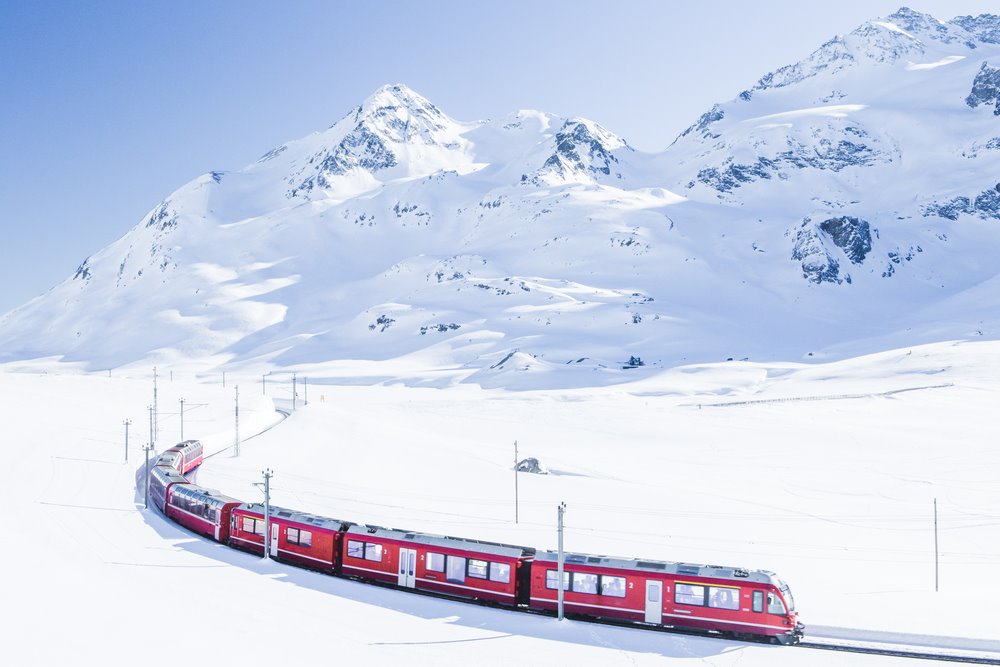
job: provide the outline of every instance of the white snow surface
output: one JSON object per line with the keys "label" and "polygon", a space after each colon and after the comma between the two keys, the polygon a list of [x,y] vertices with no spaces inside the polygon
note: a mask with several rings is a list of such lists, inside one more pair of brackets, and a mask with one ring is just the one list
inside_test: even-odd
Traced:
{"label": "white snow surface", "polygon": [[[772,569],[790,583],[806,626],[859,639],[903,632],[909,641],[944,646],[943,636],[976,639],[981,652],[1000,657],[1000,636],[994,611],[1000,555],[1000,429],[991,418],[1000,386],[1000,343],[955,341],[824,363],[722,363],[682,366],[614,386],[568,389],[493,390],[468,383],[441,389],[436,368],[372,368],[369,362],[341,362],[338,374],[299,376],[297,409],[283,422],[273,407],[291,408],[291,377],[230,374],[195,375],[159,366],[160,450],[180,439],[179,399],[185,398],[184,436],[201,438],[211,454],[197,474],[198,483],[246,500],[260,500],[261,470],[271,467],[274,504],[360,522],[554,549],[556,504],[566,501],[567,551]],[[922,663],[587,624],[488,608],[363,585],[268,562],[197,537],[143,507],[136,481],[149,431],[146,408],[152,401],[151,368],[93,374],[54,360],[2,367],[0,381],[7,477],[0,490],[6,525],[2,552],[5,655],[10,664],[174,665],[193,656],[207,664],[357,661],[377,665],[881,665]],[[522,456],[539,458],[549,475],[520,474],[520,523],[514,525],[513,442]],[[239,458],[232,457],[234,400],[239,383],[242,437],[274,427],[243,442]],[[933,499],[939,510],[940,592],[934,593]],[[412,376],[409,384],[363,380],[383,370],[389,377]],[[131,418],[129,463],[124,463],[124,418]]]}

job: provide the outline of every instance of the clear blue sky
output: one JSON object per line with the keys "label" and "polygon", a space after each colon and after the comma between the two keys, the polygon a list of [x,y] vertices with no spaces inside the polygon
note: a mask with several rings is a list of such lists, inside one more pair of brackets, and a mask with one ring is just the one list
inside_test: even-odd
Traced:
{"label": "clear blue sky", "polygon": [[[175,1],[0,0],[0,314],[38,295],[72,274],[83,259],[126,233],[149,210],[178,186],[207,171],[241,169],[272,147],[329,126],[384,83],[406,83],[458,120],[493,118],[523,107],[595,119],[643,150],[660,150],[715,102],[729,100],[768,71],[803,58],[827,39],[899,8],[899,1],[856,0],[822,3],[797,0],[720,0],[715,2],[546,0],[383,1]],[[1000,11],[995,1],[932,0],[909,6],[941,18]]]}

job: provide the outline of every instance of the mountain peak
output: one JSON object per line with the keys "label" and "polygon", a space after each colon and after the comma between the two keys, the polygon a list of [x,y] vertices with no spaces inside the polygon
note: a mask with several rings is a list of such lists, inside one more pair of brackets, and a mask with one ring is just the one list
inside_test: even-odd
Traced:
{"label": "mountain peak", "polygon": [[380,87],[359,106],[320,136],[322,143],[305,161],[305,165],[287,180],[292,185],[287,194],[292,197],[318,190],[322,197],[334,195],[342,197],[373,189],[387,180],[425,175],[441,170],[468,171],[471,157],[467,155],[468,143],[461,135],[472,126],[454,120],[442,112],[425,98],[403,84],[393,84]]}
{"label": "mountain peak", "polygon": [[447,133],[461,125],[443,113],[428,100],[403,84],[383,85],[354,110],[352,120],[355,130],[363,130],[375,133],[383,139],[397,143],[409,143],[415,140],[421,143],[435,143],[440,134]]}
{"label": "mountain peak", "polygon": [[429,109],[438,110],[428,100],[404,84],[386,84],[378,89],[362,102],[355,112],[364,118],[385,109],[403,109],[414,111]]}

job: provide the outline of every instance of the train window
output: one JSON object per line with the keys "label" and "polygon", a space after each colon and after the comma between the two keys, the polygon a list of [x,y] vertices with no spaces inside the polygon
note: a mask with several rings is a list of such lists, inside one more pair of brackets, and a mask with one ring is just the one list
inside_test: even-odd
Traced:
{"label": "train window", "polygon": [[788,612],[795,612],[795,601],[787,584],[780,580],[777,581],[779,590],[781,594],[788,606]]}
{"label": "train window", "polygon": [[484,579],[488,578],[488,562],[484,560],[469,559],[468,564],[468,575],[473,578]]}
{"label": "train window", "polygon": [[626,579],[622,577],[601,575],[601,595],[623,598],[626,594]]}
{"label": "train window", "polygon": [[786,612],[784,604],[780,598],[774,592],[768,592],[767,597],[767,610],[769,614],[784,615]]}
{"label": "train window", "polygon": [[286,534],[286,538],[289,544],[297,545],[307,547],[311,547],[311,532],[295,528],[289,527]]}
{"label": "train window", "polygon": [[732,610],[739,610],[739,589],[727,587],[715,587],[713,586],[708,589],[709,593],[708,600],[709,602],[708,607]]}
{"label": "train window", "polygon": [[597,587],[598,579],[597,575],[593,574],[574,572],[572,579],[572,590],[575,592],[592,594],[596,594],[598,589]]}
{"label": "train window", "polygon": [[365,543],[365,559],[370,561],[381,562],[383,553],[383,544]]}
{"label": "train window", "polygon": [[509,564],[490,562],[490,568],[489,579],[495,582],[506,583],[510,583],[510,572],[511,568]]}
{"label": "train window", "polygon": [[360,541],[348,540],[347,547],[347,556],[355,558],[364,558],[364,547],[365,543]]}
{"label": "train window", "polygon": [[759,591],[753,591],[752,598],[752,610],[757,613],[763,613],[764,605],[764,597],[763,592],[758,590]]}
{"label": "train window", "polygon": [[450,582],[460,583],[464,583],[465,579],[466,565],[466,559],[462,557],[449,556],[447,557],[446,580]]}
{"label": "train window", "polygon": [[213,508],[209,510],[209,519],[214,523],[218,522],[217,521],[217,509]]}
{"label": "train window", "polygon": [[675,587],[675,603],[681,604],[703,606],[705,605],[705,586],[699,585],[681,583],[677,583]]}
{"label": "train window", "polygon": [[[554,590],[558,589],[558,570],[546,570],[546,588]],[[565,571],[563,573],[563,580],[562,587],[564,591],[570,590],[570,573]]]}
{"label": "train window", "polygon": [[252,517],[242,517],[242,531],[246,533],[263,535],[263,522]]}
{"label": "train window", "polygon": [[426,556],[426,570],[434,572],[445,572],[445,557],[443,554],[428,552]]}

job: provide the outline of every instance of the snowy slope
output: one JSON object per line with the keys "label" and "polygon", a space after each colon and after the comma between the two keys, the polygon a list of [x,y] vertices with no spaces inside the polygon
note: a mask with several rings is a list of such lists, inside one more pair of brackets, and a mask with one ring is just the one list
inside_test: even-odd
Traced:
{"label": "snowy slope", "polygon": [[[240,458],[232,457],[234,384],[241,386],[241,433],[245,438],[276,420],[271,401],[290,409],[290,376],[275,374],[262,394],[259,376],[230,374],[224,389],[218,377],[199,382],[188,373],[160,368],[161,449],[179,437],[178,399],[187,398],[185,437],[200,437],[213,455],[198,472],[198,482],[248,501],[260,501],[261,469],[273,469],[272,502],[343,519],[554,548],[557,503],[566,501],[566,550],[771,569],[790,582],[810,638],[824,625],[851,637],[907,632],[929,646],[944,645],[936,636],[970,637],[996,660],[1000,642],[993,606],[1000,549],[997,426],[981,418],[996,404],[1000,349],[995,342],[932,345],[835,363],[793,364],[722,363],[686,366],[614,387],[512,393],[466,385],[439,390],[397,386],[350,387],[309,384],[309,403],[262,435],[242,442]],[[50,362],[42,374],[0,370],[0,399],[6,407],[0,426],[9,474],[0,492],[10,537],[0,555],[4,583],[6,655],[10,664],[172,665],[193,655],[210,664],[303,661],[360,661],[370,665],[662,665],[773,666],[898,665],[899,659],[787,648],[566,621],[470,605],[369,586],[272,563],[214,544],[144,510],[136,487],[152,371],[84,375]],[[520,523],[514,524],[512,465],[514,439],[522,456],[538,456],[551,473],[519,475]],[[939,499],[940,592],[934,593],[932,502]],[[215,630],[190,632],[177,644],[177,620],[194,617]],[[124,463],[124,417],[133,419],[130,459]]]}
{"label": "snowy slope", "polygon": [[525,110],[492,121],[458,122],[404,85],[385,86],[325,131],[278,147],[241,171],[205,174],[171,194],[120,240],[84,261],[70,280],[0,319],[0,362],[54,356],[95,369],[151,362],[184,362],[201,368],[315,368],[343,358],[364,360],[398,378],[402,368],[437,368],[442,382],[474,381],[487,386],[576,386],[617,382],[680,363],[711,360],[835,358],[922,342],[1000,334],[993,257],[1000,248],[1000,202],[995,175],[1000,164],[1000,16],[961,17],[946,23],[903,8],[824,45],[803,61],[771,73],[728,103],[716,105],[660,155],[644,154],[593,121]]}

